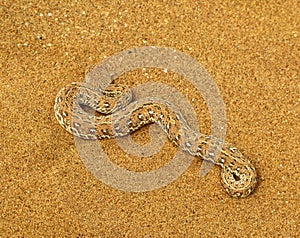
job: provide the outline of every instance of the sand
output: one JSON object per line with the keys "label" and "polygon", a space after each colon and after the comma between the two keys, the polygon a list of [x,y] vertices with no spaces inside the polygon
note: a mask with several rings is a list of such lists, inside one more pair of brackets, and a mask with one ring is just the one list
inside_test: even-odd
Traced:
{"label": "sand", "polygon": [[[137,1],[115,2],[105,1],[65,3],[61,1],[1,1],[1,87],[0,214],[0,237],[300,237],[299,180],[300,126],[299,39],[299,17],[300,5],[298,0],[245,3],[241,1],[184,1],[180,2],[162,1]],[[214,166],[205,177],[199,178],[201,160],[194,158],[190,166],[174,181],[158,189],[142,192],[122,191],[106,184],[97,178],[88,170],[80,156],[72,136],[59,125],[54,116],[53,106],[56,95],[63,86],[73,81],[84,82],[86,69],[123,50],[151,45],[176,49],[192,57],[205,68],[218,87],[226,108],[227,123],[226,140],[236,145],[252,162],[258,171],[259,183],[254,193],[245,199],[233,199],[226,194],[220,182],[220,169]],[[159,82],[173,87],[186,98],[194,109],[202,133],[210,133],[211,120],[204,99],[187,79],[176,74],[158,69],[131,70],[114,81],[133,87],[148,82]],[[113,139],[99,142],[114,164],[132,171],[150,171],[164,166],[178,150],[167,140],[160,151],[154,155],[143,158],[126,153]],[[148,126],[133,134],[132,139],[140,144],[147,144],[150,140]]]}

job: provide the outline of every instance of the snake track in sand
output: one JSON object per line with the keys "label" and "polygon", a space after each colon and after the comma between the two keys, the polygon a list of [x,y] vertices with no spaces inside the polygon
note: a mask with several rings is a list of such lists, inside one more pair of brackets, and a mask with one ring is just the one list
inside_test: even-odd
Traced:
{"label": "snake track in sand", "polygon": [[[221,167],[221,181],[223,186],[228,194],[233,197],[246,197],[255,189],[257,182],[257,175],[255,169],[247,158],[246,159],[238,149],[226,142],[222,143],[216,139],[206,135],[195,132],[189,127],[180,113],[174,111],[164,103],[152,101],[144,102],[133,101],[133,93],[124,86],[113,84],[109,85],[105,90],[93,90],[78,83],[74,82],[61,89],[56,98],[54,108],[55,116],[61,126],[70,133],[83,139],[94,140],[98,139],[119,137],[127,135],[150,123],[157,123],[167,135],[170,140],[175,145],[194,156],[210,161]],[[222,144],[221,154],[216,161],[215,156],[213,151],[206,151],[210,148],[215,148]],[[203,157],[207,152],[208,156]]]}

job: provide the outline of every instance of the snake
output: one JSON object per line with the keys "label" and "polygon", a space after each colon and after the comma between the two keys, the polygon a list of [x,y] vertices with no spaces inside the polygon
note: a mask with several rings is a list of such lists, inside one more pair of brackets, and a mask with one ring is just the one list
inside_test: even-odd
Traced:
{"label": "snake", "polygon": [[[209,135],[202,134],[191,129],[182,115],[167,103],[154,100],[134,100],[134,93],[126,86],[113,83],[109,84],[105,89],[95,88],[79,82],[72,82],[61,89],[56,96],[54,106],[54,114],[59,124],[67,131],[73,135],[82,139],[91,140],[111,139],[128,135],[136,131],[145,125],[155,123],[165,132],[168,138],[172,143],[191,155],[218,165],[221,169],[221,183],[225,190],[231,197],[242,198],[249,196],[256,188],[258,179],[256,169],[246,157],[241,152],[241,151],[231,144]],[[215,150],[219,148],[220,154],[216,156]]]}

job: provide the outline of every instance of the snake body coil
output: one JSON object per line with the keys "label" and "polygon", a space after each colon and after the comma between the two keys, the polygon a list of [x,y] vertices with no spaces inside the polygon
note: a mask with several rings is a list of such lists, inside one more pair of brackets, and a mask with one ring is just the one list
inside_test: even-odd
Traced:
{"label": "snake body coil", "polygon": [[[163,103],[151,101],[139,102],[133,100],[132,92],[125,87],[118,85],[112,84],[104,90],[93,90],[78,83],[71,83],[60,90],[55,100],[54,110],[56,118],[61,126],[66,130],[75,136],[85,139],[93,140],[98,139],[119,137],[127,135],[150,123],[157,123],[167,135],[172,143],[194,156],[210,161],[221,167],[221,181],[223,186],[228,194],[233,197],[246,197],[253,191],[257,183],[257,175],[255,169],[250,162],[243,156],[239,150],[228,143],[222,143],[216,139],[206,135],[195,132],[189,127],[183,118],[180,113],[176,112]],[[209,151],[209,148],[216,148],[222,144],[221,155],[215,162],[215,156],[213,151]]]}

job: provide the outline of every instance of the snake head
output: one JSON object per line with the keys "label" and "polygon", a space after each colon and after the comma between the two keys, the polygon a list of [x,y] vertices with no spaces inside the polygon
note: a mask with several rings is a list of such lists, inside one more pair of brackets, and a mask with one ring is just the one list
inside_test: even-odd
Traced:
{"label": "snake head", "polygon": [[95,106],[95,110],[100,113],[105,114],[110,114],[120,110],[120,109],[125,107],[131,102],[134,100],[134,96],[131,90],[125,86],[121,85],[111,84],[113,85],[110,85],[104,90],[99,89],[98,92],[99,96],[97,98],[97,103]]}

